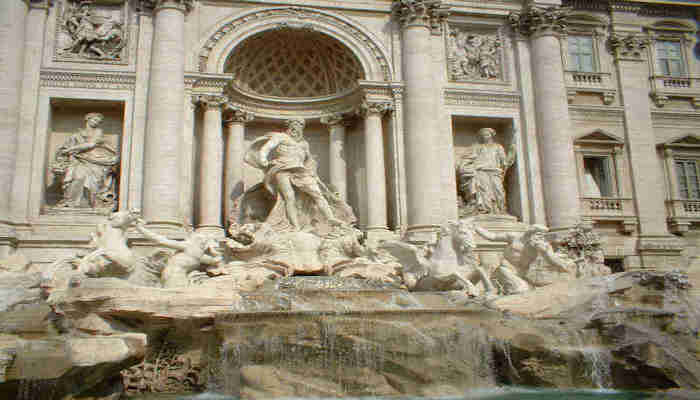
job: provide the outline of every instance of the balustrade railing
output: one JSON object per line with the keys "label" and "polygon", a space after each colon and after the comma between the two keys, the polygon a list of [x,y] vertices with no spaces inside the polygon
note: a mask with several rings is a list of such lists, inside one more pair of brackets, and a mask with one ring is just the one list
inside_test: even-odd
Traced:
{"label": "balustrade railing", "polygon": [[582,215],[592,217],[600,216],[609,217],[620,216],[618,217],[632,215],[632,200],[627,198],[607,197],[602,197],[598,198],[592,197],[581,198]]}
{"label": "balustrade railing", "polygon": [[589,88],[608,89],[611,84],[611,73],[594,72],[566,71],[565,73],[568,86],[583,88]]}
{"label": "balustrade railing", "polygon": [[673,200],[667,201],[667,206],[669,217],[674,218],[696,218],[700,219],[700,200],[681,200],[677,199]]}

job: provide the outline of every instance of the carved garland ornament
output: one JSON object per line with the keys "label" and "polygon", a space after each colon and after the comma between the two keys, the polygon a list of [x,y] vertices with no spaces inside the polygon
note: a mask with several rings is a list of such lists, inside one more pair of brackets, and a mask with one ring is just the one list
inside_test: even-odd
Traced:
{"label": "carved garland ornament", "polygon": [[[307,19],[330,25],[343,31],[364,44],[369,50],[379,64],[383,73],[384,80],[391,81],[391,71],[389,62],[379,47],[375,44],[375,40],[368,35],[342,19],[315,10],[298,7],[286,7],[282,8],[264,10],[241,16],[227,23],[219,28],[203,45],[199,55],[199,71],[204,72],[212,51],[223,37],[231,32],[239,29],[242,25],[266,19],[281,17]],[[303,28],[313,30],[314,24],[305,24]],[[288,27],[289,23],[279,25],[281,27]]]}
{"label": "carved garland ornament", "polygon": [[373,101],[365,100],[358,106],[357,114],[364,117],[370,114],[377,114],[381,115],[394,109],[391,102],[385,101]]}

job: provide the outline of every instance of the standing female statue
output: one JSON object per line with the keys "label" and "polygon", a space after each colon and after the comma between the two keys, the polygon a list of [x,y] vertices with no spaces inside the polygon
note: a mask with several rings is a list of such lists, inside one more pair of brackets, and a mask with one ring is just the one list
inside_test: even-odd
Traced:
{"label": "standing female statue", "polygon": [[110,208],[114,207],[116,198],[116,173],[119,163],[119,154],[105,141],[103,131],[99,126],[105,118],[101,113],[89,113],[85,116],[86,126],[76,134],[70,136],[58,149],[52,168],[53,173],[61,179],[62,193],[62,199],[58,202],[57,207],[71,207]]}
{"label": "standing female statue", "polygon": [[496,131],[491,128],[484,128],[477,131],[481,142],[470,146],[467,153],[459,160],[457,167],[457,175],[460,195],[464,203],[463,216],[468,216],[482,214],[507,214],[506,197],[504,186],[504,180],[506,171],[515,161],[514,145],[511,145],[507,154],[502,146],[494,141]]}

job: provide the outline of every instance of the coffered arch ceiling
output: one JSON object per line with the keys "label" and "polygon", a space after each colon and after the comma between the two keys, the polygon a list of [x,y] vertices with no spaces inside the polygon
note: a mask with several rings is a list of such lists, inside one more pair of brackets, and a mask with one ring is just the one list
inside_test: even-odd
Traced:
{"label": "coffered arch ceiling", "polygon": [[357,57],[341,42],[321,32],[309,29],[284,27],[265,31],[248,38],[236,47],[227,58],[223,72],[233,74],[233,83],[242,91],[257,95],[293,99],[333,97],[347,93],[355,89],[359,80],[365,79],[365,73]]}

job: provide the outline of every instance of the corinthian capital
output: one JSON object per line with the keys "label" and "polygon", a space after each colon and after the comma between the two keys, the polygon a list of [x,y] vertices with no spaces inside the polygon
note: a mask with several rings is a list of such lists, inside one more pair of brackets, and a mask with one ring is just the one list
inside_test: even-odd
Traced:
{"label": "corinthian capital", "polygon": [[521,11],[509,13],[508,20],[511,27],[514,31],[523,35],[528,36],[538,33],[565,33],[567,26],[567,18],[571,9],[567,7],[547,7],[529,6]]}
{"label": "corinthian capital", "polygon": [[199,105],[208,108],[220,108],[228,102],[227,97],[219,95],[196,95],[192,97],[193,104]]}
{"label": "corinthian capital", "polygon": [[183,11],[184,13],[188,13],[193,7],[196,0],[139,0],[138,7],[140,11],[158,10],[167,8],[171,8]]}
{"label": "corinthian capital", "polygon": [[371,114],[377,114],[381,115],[385,113],[393,110],[393,106],[391,102],[387,101],[374,101],[364,100],[360,105],[357,111],[358,115],[365,117]]}
{"label": "corinthian capital", "polygon": [[253,113],[244,110],[240,108],[229,103],[226,106],[224,110],[224,122],[228,124],[229,123],[240,123],[244,124],[251,121],[255,118]]}
{"label": "corinthian capital", "polygon": [[331,127],[337,125],[348,126],[352,123],[350,116],[344,113],[335,113],[333,114],[324,116],[320,118],[320,122],[325,125]]}
{"label": "corinthian capital", "polygon": [[630,34],[626,35],[612,34],[608,41],[608,45],[616,60],[626,59],[627,60],[642,61],[644,58],[646,48],[650,45],[650,39],[646,36]]}
{"label": "corinthian capital", "polygon": [[392,8],[394,13],[397,15],[399,20],[404,27],[411,26],[424,26],[432,28],[439,28],[440,24],[444,21],[449,14],[449,8],[443,5],[441,0],[394,0]]}

